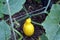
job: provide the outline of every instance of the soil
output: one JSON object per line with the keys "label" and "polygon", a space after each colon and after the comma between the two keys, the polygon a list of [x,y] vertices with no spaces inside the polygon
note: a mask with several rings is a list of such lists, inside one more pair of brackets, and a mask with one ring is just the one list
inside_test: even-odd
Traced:
{"label": "soil", "polygon": [[[45,30],[41,24],[41,26],[34,24],[35,30],[34,36],[33,34],[31,37],[27,37],[23,32],[22,28],[24,26],[22,26],[24,23],[25,19],[23,20],[18,22],[21,24],[21,27],[15,29],[17,29],[20,33],[21,31],[22,36],[23,34],[23,39],[21,40],[34,40],[32,39],[37,40],[38,36],[40,36],[44,33],[46,33]],[[24,5],[27,10],[28,13],[42,8],[46,6],[48,4],[48,0],[41,0],[41,2],[39,3],[34,0],[26,0],[25,4]],[[31,19],[36,22],[41,23],[44,21],[47,15],[47,14],[44,13],[36,16],[32,16]],[[12,16],[13,18],[20,17],[15,20],[20,20],[18,19],[23,18],[18,16],[24,15],[26,14],[25,10],[23,8],[22,10],[18,12],[14,15]],[[57,0],[52,0],[50,3],[49,7],[48,7],[47,11],[49,11],[52,5],[52,4],[56,3]],[[45,9],[41,10],[40,10],[36,12],[31,13],[31,14],[35,14],[40,12],[44,10]],[[6,20],[6,19],[10,17],[7,15],[5,15],[4,19]],[[12,38],[11,40],[13,40]],[[23,16],[23,17],[24,17],[25,16]],[[8,21],[8,23],[9,23],[9,22]],[[19,38],[19,37],[18,36],[18,38]]]}

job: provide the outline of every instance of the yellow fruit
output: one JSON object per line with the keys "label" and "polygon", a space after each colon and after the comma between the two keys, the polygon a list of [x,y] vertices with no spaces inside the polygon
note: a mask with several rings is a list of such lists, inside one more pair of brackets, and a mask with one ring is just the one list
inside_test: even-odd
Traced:
{"label": "yellow fruit", "polygon": [[26,19],[26,20],[23,26],[23,31],[26,36],[32,36],[34,33],[34,27],[32,23],[31,22],[31,18],[30,18]]}

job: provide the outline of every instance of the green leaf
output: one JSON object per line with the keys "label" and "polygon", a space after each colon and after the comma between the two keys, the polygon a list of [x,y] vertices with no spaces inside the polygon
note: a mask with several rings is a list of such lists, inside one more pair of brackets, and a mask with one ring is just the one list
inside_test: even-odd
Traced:
{"label": "green leaf", "polygon": [[54,40],[60,40],[60,27],[56,34]]}
{"label": "green leaf", "polygon": [[4,16],[2,12],[0,10],[0,18],[3,18]]}
{"label": "green leaf", "polygon": [[5,16],[2,14],[0,14],[0,18],[3,18]]}
{"label": "green leaf", "polygon": [[40,40],[48,40],[48,39],[45,35],[44,33],[40,38],[42,39]]}
{"label": "green leaf", "polygon": [[[45,20],[42,24],[44,27],[46,31],[46,35],[48,38],[48,40],[56,40],[60,40],[60,30],[59,32],[60,25],[59,27],[60,23],[59,25],[60,19],[60,5],[58,4],[54,4],[51,9],[50,12]],[[58,36],[58,39],[57,38]]]}
{"label": "green leaf", "polygon": [[5,21],[1,21],[0,24],[0,40],[8,40],[11,34],[11,31],[9,25],[8,27],[8,23],[7,25]]}
{"label": "green leaf", "polygon": [[[17,12],[19,12],[23,7],[24,2],[25,4],[25,0],[9,0],[9,4],[11,11],[11,15],[13,15]],[[0,9],[2,13],[10,15],[9,14],[7,5],[6,0],[4,0],[2,1],[6,3],[5,4],[1,3],[1,5]],[[0,0],[1,1],[3,0]]]}

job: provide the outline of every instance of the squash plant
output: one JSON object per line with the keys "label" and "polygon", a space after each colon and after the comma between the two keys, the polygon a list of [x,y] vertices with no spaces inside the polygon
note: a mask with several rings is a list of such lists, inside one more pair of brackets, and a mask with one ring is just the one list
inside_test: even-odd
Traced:
{"label": "squash plant", "polygon": [[[5,14],[9,15],[9,20],[10,18],[11,25],[8,25],[4,19],[0,21],[0,39],[3,40],[10,40],[11,36],[11,32],[12,30],[14,40],[18,40],[22,40],[23,37],[21,33],[14,28],[14,24],[12,20],[12,16],[17,12],[18,12],[23,8],[23,4],[24,4],[26,0],[0,0],[0,18],[3,18],[4,17],[4,13]],[[25,8],[23,9],[27,12],[26,13],[25,17],[24,17],[18,21],[20,21],[23,20],[28,17],[32,18],[30,17],[33,16],[34,16],[44,13],[48,14],[48,15],[44,21],[42,24],[41,22],[41,24],[33,21],[31,22],[37,25],[42,25],[44,28],[46,32],[46,34],[44,34],[41,36],[40,36],[39,40],[60,40],[60,5],[58,4],[53,4],[51,8],[49,14],[47,11],[47,9],[51,1],[52,0],[49,0],[47,6],[43,8],[45,8],[45,10],[44,11],[36,14],[29,15],[26,9]],[[18,39],[16,37],[16,33],[21,37]],[[32,19],[31,18],[31,20],[32,20]]]}

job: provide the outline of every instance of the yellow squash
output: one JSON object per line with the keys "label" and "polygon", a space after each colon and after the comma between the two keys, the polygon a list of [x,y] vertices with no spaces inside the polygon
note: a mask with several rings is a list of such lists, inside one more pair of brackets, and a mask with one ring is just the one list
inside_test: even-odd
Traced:
{"label": "yellow squash", "polygon": [[26,20],[23,26],[23,31],[26,36],[32,36],[34,33],[34,27],[32,23],[31,22],[31,18],[30,18],[26,19]]}

